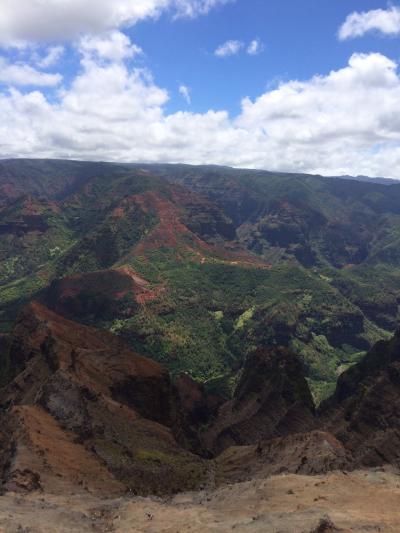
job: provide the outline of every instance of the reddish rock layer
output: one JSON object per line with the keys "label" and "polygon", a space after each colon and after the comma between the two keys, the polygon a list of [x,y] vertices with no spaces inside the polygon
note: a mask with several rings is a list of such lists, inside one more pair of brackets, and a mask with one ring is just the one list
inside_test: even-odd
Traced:
{"label": "reddish rock layer", "polygon": [[3,430],[1,444],[4,452],[0,464],[6,486],[13,487],[35,484],[48,491],[64,490],[66,485],[72,490],[85,489],[96,492],[120,491],[130,490],[144,494],[174,492],[185,488],[195,488],[202,480],[204,473],[203,461],[182,448],[175,439],[173,428],[179,426],[180,408],[167,371],[159,364],[134,353],[113,335],[76,324],[59,316],[37,303],[32,303],[21,314],[12,334],[10,356],[12,370],[9,376],[9,383],[0,394],[0,399],[4,413],[1,421]]}

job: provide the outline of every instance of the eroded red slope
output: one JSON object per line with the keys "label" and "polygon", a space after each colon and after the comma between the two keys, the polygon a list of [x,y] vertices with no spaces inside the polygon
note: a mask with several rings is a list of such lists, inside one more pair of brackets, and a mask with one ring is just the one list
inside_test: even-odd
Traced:
{"label": "eroded red slope", "polygon": [[203,480],[204,470],[203,461],[182,448],[174,437],[177,427],[183,439],[183,427],[180,421],[180,407],[168,373],[162,366],[131,351],[117,338],[110,334],[80,325],[63,318],[37,303],[32,303],[22,312],[12,334],[10,356],[12,370],[8,386],[1,392],[0,399],[3,411],[1,444],[3,451],[0,466],[7,488],[42,488],[49,491],[82,490],[101,492],[132,490],[143,494],[174,492],[185,488],[194,488]]}

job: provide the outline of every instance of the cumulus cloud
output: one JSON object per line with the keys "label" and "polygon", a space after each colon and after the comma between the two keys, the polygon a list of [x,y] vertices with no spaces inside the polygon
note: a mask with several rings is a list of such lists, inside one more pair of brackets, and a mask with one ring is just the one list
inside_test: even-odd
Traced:
{"label": "cumulus cloud", "polygon": [[59,74],[50,74],[39,71],[27,64],[11,64],[5,59],[0,57],[0,82],[7,85],[18,86],[30,85],[37,86],[57,86],[62,80],[62,76]]}
{"label": "cumulus cloud", "polygon": [[142,53],[141,48],[131,42],[128,36],[121,32],[116,30],[100,35],[86,35],[82,37],[78,45],[79,51],[88,57],[96,56],[98,58],[116,62],[131,58]]}
{"label": "cumulus cloud", "polygon": [[216,56],[221,58],[229,56],[235,55],[243,48],[244,44],[243,42],[236,40],[229,40],[224,43],[217,47],[217,48],[214,53],[215,55]]}
{"label": "cumulus cloud", "polygon": [[344,40],[362,36],[368,32],[375,31],[388,35],[396,35],[400,34],[400,7],[396,6],[391,6],[387,10],[381,9],[372,10],[364,12],[355,12],[349,15],[339,30],[339,39]]}
{"label": "cumulus cloud", "polygon": [[128,68],[123,61],[103,61],[96,57],[82,59],[82,69],[70,86],[58,91],[58,96],[50,100],[40,91],[23,92],[14,88],[0,94],[0,152],[3,157],[70,157],[94,160],[205,163],[210,163],[278,170],[312,172],[328,174],[369,174],[400,178],[400,120],[398,109],[400,98],[400,79],[395,62],[381,54],[353,54],[345,67],[305,81],[286,82],[254,99],[243,98],[241,112],[232,118],[226,110],[211,110],[205,113],[180,112],[167,114],[168,92],[157,86],[148,71]]}
{"label": "cumulus cloud", "polygon": [[179,87],[179,92],[188,105],[192,104],[191,103],[191,101],[190,88],[185,85],[181,84]]}
{"label": "cumulus cloud", "polygon": [[247,50],[246,50],[248,54],[253,56],[259,54],[263,51],[264,47],[263,43],[258,38],[253,40],[248,44]]}
{"label": "cumulus cloud", "polygon": [[87,33],[93,34],[132,25],[141,20],[152,17],[157,17],[164,11],[168,10],[176,16],[181,17],[193,17],[204,14],[218,5],[227,3],[232,0],[95,0],[24,0],[1,0],[0,21],[0,43],[5,46],[23,46],[30,42],[57,41],[76,38],[80,35]]}

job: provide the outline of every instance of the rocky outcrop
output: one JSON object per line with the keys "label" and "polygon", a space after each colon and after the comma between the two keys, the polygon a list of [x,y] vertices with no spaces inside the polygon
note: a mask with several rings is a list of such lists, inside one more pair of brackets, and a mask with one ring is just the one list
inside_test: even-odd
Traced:
{"label": "rocky outcrop", "polygon": [[304,431],[314,427],[314,404],[305,378],[300,360],[291,352],[284,348],[258,349],[247,358],[241,377],[233,398],[220,408],[217,418],[204,433],[203,438],[207,448],[218,453],[231,446],[253,444],[260,441]]}
{"label": "rocky outcrop", "polygon": [[178,443],[177,438],[184,440],[184,429],[179,401],[167,371],[157,363],[133,353],[117,338],[110,334],[70,322],[37,303],[31,303],[21,314],[12,332],[9,356],[11,364],[6,386],[0,393],[1,406],[4,412],[0,422],[2,427],[0,468],[6,488],[15,488],[35,485],[51,492],[85,489],[91,492],[129,492],[161,494],[195,487],[202,482],[205,467],[203,460],[186,450]]}
{"label": "rocky outcrop", "polygon": [[362,466],[376,466],[389,463],[400,467],[400,330],[390,341],[379,341],[362,361],[348,370],[340,376],[335,393],[331,399],[321,406],[322,425],[328,430],[334,433],[352,455],[353,465],[357,467]]}
{"label": "rocky outcrop", "polygon": [[349,466],[349,456],[342,444],[331,434],[320,431],[305,432],[260,442],[254,445],[231,447],[224,451],[216,460],[217,483],[230,482],[240,482],[258,478],[265,478],[272,475],[287,474],[316,475],[339,469],[343,469]]}

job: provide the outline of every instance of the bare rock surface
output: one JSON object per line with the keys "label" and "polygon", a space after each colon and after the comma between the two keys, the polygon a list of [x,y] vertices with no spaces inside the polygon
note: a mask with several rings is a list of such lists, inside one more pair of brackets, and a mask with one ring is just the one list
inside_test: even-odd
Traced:
{"label": "bare rock surface", "polygon": [[167,499],[161,498],[122,497],[107,499],[96,498],[92,495],[52,495],[36,492],[23,496],[10,492],[0,498],[0,533],[34,533],[100,532],[129,533],[218,533],[232,532],[279,533],[335,533],[365,532],[398,533],[400,520],[400,479],[394,471],[377,470],[357,471],[347,474],[338,471],[314,477],[290,474],[228,485],[215,490],[183,493]]}
{"label": "bare rock surface", "polygon": [[285,473],[312,475],[325,473],[335,470],[348,468],[350,458],[342,444],[331,434],[320,431],[313,431],[308,433],[296,434],[267,441],[260,441],[257,445],[230,447],[215,459],[217,483],[245,481]]}

